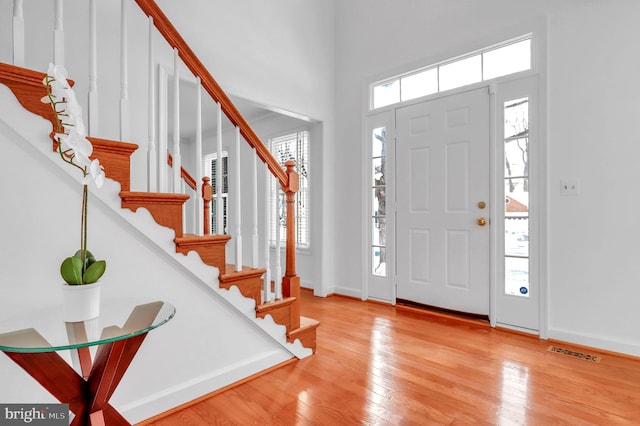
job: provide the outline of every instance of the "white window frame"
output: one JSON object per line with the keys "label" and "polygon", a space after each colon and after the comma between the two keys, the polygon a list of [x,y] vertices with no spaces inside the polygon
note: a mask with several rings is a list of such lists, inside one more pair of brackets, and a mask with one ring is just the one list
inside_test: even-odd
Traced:
{"label": "white window frame", "polygon": [[[285,169],[284,162],[289,159],[293,159],[296,163],[296,170],[300,176],[299,189],[295,196],[296,249],[300,251],[307,251],[311,249],[311,203],[310,166],[311,162],[310,155],[310,128],[305,128],[284,132],[268,139],[268,148],[283,169]],[[281,217],[280,222],[280,240],[282,248],[286,242],[286,214],[285,195],[273,180],[271,184],[270,195],[270,215],[272,219],[269,228],[269,240],[271,248],[276,245],[276,229],[277,217]],[[274,144],[291,143],[295,141],[295,158],[289,158],[286,154],[278,152]],[[276,204],[274,196],[277,188],[280,200],[279,204],[280,214],[276,213]]]}
{"label": "white window frame", "polygon": [[[222,158],[226,158],[226,170],[224,170],[224,166],[225,162],[223,160],[223,168],[222,172],[223,180],[222,190],[223,206],[223,223],[224,229],[222,234],[217,234],[216,208],[217,204],[216,185],[216,177],[213,171],[213,164],[218,158],[218,154],[214,153],[207,155],[204,159],[206,176],[210,176],[211,180],[213,198],[210,205],[210,233],[213,235],[228,235],[229,227],[229,208],[228,199],[230,186],[229,163],[229,156],[227,151],[223,151]],[[225,192],[224,189],[225,176],[227,183]]]}
{"label": "white window frame", "polygon": [[[415,69],[374,82],[369,85],[369,110],[372,111],[388,107],[427,96],[487,81],[489,81],[524,72],[530,72],[533,68],[534,44],[532,32],[524,35],[479,49],[423,67]],[[530,43],[529,48],[529,64],[528,68],[507,73],[493,77],[485,78],[484,73],[484,55],[488,54],[504,48],[508,48],[516,44],[527,41]],[[441,88],[442,83],[440,72],[441,68],[461,64],[475,57],[479,57],[478,67],[479,79],[467,83],[455,85],[448,88]],[[435,70],[437,89],[419,96],[402,99],[402,83],[403,79],[412,77],[418,74]],[[382,86],[398,83],[398,93],[399,99],[395,102],[387,103],[379,106],[375,106],[375,89]]]}

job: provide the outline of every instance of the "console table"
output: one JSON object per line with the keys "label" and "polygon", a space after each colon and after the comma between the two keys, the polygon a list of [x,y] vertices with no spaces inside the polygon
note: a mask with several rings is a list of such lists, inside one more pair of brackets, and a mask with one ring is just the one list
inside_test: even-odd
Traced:
{"label": "console table", "polygon": [[[61,402],[69,404],[69,408],[74,414],[72,425],[131,425],[128,421],[109,404],[109,400],[149,331],[167,323],[175,314],[175,309],[171,304],[160,301],[142,303],[125,299],[102,300],[100,317],[81,322],[64,322],[62,318],[62,306],[52,306],[9,318],[0,318],[0,350],[20,366]],[[80,374],[56,351],[71,350],[72,360]],[[98,346],[92,361],[90,346]]]}

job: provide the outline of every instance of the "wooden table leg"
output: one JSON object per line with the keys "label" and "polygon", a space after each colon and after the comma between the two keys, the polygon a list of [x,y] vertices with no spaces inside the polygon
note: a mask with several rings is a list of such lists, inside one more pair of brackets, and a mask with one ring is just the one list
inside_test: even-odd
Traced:
{"label": "wooden table leg", "polygon": [[75,415],[72,425],[77,426],[91,425],[130,426],[129,422],[113,407],[108,402],[122,378],[146,336],[146,332],[134,337],[102,345],[98,348],[95,361],[86,381],[61,357],[55,352],[31,353],[5,352],[6,355],[19,365],[56,398],[61,402],[69,404],[69,408]]}
{"label": "wooden table leg", "polygon": [[68,403],[71,411],[75,414],[76,418],[83,418],[88,414],[86,401],[89,387],[87,382],[80,377],[74,369],[61,357],[55,352],[31,353],[5,352],[5,354],[21,367],[55,397],[55,398],[64,403]]}
{"label": "wooden table leg", "polygon": [[146,336],[146,333],[140,335],[127,339],[105,344],[99,347],[91,373],[88,380],[90,397],[89,402],[89,413],[96,413],[101,412],[106,424],[110,425],[130,425],[108,402],[134,357]]}

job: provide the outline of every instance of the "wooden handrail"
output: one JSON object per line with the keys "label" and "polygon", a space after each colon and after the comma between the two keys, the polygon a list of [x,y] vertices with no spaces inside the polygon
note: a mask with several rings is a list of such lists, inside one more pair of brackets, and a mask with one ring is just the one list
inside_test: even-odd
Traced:
{"label": "wooden handrail", "polygon": [[177,48],[180,58],[193,74],[201,79],[202,86],[213,99],[220,104],[224,113],[234,125],[238,127],[243,137],[255,150],[259,158],[266,163],[270,171],[278,180],[283,188],[289,186],[288,177],[284,171],[229,98],[188,45],[154,0],[135,0],[139,7],[146,15],[152,17],[154,25],[172,48]]}
{"label": "wooden handrail", "polygon": [[[181,176],[185,182],[191,189],[195,191],[197,187],[196,181],[182,166],[181,168]],[[167,159],[168,165],[173,168],[173,159],[170,153],[167,153],[168,158]]]}

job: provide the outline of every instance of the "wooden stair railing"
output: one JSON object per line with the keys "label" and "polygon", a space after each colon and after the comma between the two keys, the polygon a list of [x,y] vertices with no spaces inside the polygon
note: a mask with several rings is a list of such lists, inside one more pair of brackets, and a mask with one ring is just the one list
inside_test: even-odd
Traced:
{"label": "wooden stair railing", "polygon": [[267,166],[272,175],[275,176],[286,195],[287,232],[286,239],[286,269],[282,284],[284,297],[296,297],[294,309],[299,315],[300,309],[299,302],[300,280],[296,273],[295,246],[295,194],[298,190],[299,180],[299,175],[294,169],[295,164],[291,161],[286,171],[281,168],[279,164],[207,69],[195,54],[154,0],[134,0],[145,15],[153,19],[153,24],[171,48],[176,49],[179,56],[183,62],[195,77],[199,78],[202,86],[215,102],[219,103],[221,109],[251,147],[255,149],[255,153]]}
{"label": "wooden stair railing", "polygon": [[215,102],[219,102],[223,111],[232,123],[239,128],[242,136],[255,150],[259,158],[266,163],[269,169],[283,187],[288,186],[288,177],[273,156],[247,122],[223,90],[201,62],[154,0],[135,0],[139,7],[148,17],[152,17],[154,25],[172,48],[178,49],[179,56],[187,67],[196,77],[200,77],[202,86]]}
{"label": "wooden stair railing", "polygon": [[[181,176],[183,180],[191,189],[195,191],[197,188],[197,184],[195,178],[192,177],[184,168],[185,167],[181,167]],[[173,167],[173,158],[171,154],[167,152],[167,164],[171,167]]]}

